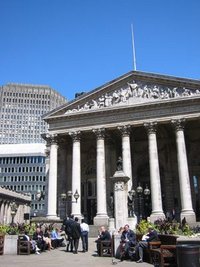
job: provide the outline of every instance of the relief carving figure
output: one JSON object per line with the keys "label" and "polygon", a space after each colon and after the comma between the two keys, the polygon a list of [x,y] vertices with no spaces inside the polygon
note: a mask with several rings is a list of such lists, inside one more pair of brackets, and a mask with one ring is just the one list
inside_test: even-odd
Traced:
{"label": "relief carving figure", "polygon": [[113,94],[112,100],[113,98],[113,104],[116,104],[120,102],[120,94],[115,90]]}
{"label": "relief carving figure", "polygon": [[122,102],[126,102],[127,98],[127,93],[126,89],[121,89],[120,96],[121,103]]}
{"label": "relief carving figure", "polygon": [[177,87],[173,88],[172,93],[172,97],[175,97],[173,98],[178,97],[179,97],[179,93],[177,92],[177,88],[175,88]]}
{"label": "relief carving figure", "polygon": [[109,96],[106,92],[105,97],[105,107],[108,107],[112,105],[112,96],[111,95]]}
{"label": "relief carving figure", "polygon": [[137,96],[137,91],[138,85],[134,80],[132,83],[128,83],[128,85],[132,91],[132,96]]}
{"label": "relief carving figure", "polygon": [[90,106],[88,102],[86,102],[83,108],[85,110],[91,109],[90,108]]}
{"label": "relief carving figure", "polygon": [[150,96],[149,90],[147,86],[144,86],[143,97],[145,98],[149,98]]}
{"label": "relief carving figure", "polygon": [[97,109],[99,107],[97,101],[96,100],[92,100],[91,107],[91,109]]}
{"label": "relief carving figure", "polygon": [[99,108],[106,106],[105,105],[105,98],[103,94],[100,98],[99,96]]}
{"label": "relief carving figure", "polygon": [[86,110],[93,109],[104,108],[119,104],[120,103],[125,104],[131,98],[130,104],[134,103],[134,99],[136,102],[136,98],[144,99],[144,101],[151,100],[167,99],[172,98],[183,97],[187,97],[196,95],[200,94],[200,89],[192,90],[184,87],[180,88],[176,87],[170,87],[158,85],[149,84],[145,84],[141,82],[139,84],[134,80],[131,82],[127,83],[127,86],[121,88],[114,91],[100,96],[99,98],[90,100],[91,101],[87,102],[80,107],[69,110],[67,110],[65,114]]}
{"label": "relief carving figure", "polygon": [[183,88],[184,90],[182,94],[182,96],[187,96],[191,95],[191,93],[189,89]]}
{"label": "relief carving figure", "polygon": [[115,185],[114,190],[117,191],[123,191],[124,189],[124,184],[122,182],[119,182],[115,183]]}
{"label": "relief carving figure", "polygon": [[154,86],[152,90],[151,88],[151,97],[154,98],[159,98],[159,92],[160,94],[159,89],[157,86]]}
{"label": "relief carving figure", "polygon": [[137,97],[142,97],[143,93],[143,89],[140,87],[138,88],[137,89]]}

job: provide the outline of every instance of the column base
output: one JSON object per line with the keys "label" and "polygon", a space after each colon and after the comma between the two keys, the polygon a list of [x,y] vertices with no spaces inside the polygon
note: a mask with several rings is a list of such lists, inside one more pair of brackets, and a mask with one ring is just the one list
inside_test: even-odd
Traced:
{"label": "column base", "polygon": [[196,216],[194,212],[195,211],[181,211],[180,218],[181,222],[185,217],[185,219],[188,224],[193,223],[197,222],[196,221]]}
{"label": "column base", "polygon": [[54,221],[59,220],[60,220],[60,217],[56,215],[47,215],[46,218],[48,220],[56,220]]}
{"label": "column base", "polygon": [[157,212],[153,212],[150,216],[150,222],[153,223],[157,220],[161,220],[159,219],[164,220],[165,218],[165,214],[161,211]]}
{"label": "column base", "polygon": [[96,215],[98,216],[94,217],[93,222],[95,226],[108,226],[108,222],[109,218],[106,214],[104,215]]}

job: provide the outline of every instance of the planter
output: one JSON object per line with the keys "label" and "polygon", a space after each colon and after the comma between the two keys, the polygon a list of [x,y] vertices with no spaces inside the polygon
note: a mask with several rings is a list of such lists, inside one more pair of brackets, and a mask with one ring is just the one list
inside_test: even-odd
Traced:
{"label": "planter", "polygon": [[4,234],[0,234],[0,255],[3,255],[4,253],[4,241],[5,235]]}
{"label": "planter", "polygon": [[13,254],[17,254],[17,243],[18,235],[5,235],[4,246],[4,254],[9,254],[9,255]]}

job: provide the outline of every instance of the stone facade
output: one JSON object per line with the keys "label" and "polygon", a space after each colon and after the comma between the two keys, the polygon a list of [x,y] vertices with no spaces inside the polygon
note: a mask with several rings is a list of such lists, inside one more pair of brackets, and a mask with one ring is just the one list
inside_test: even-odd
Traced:
{"label": "stone facade", "polygon": [[30,211],[31,197],[29,194],[26,194],[18,193],[14,191],[1,187],[0,188],[0,224],[20,223],[24,223],[25,220],[29,221],[29,219],[24,219],[24,214],[26,214],[30,215]]}
{"label": "stone facade", "polygon": [[[85,216],[89,222],[98,225],[105,223],[114,215],[110,205],[110,197],[113,193],[113,186],[110,179],[116,171],[116,163],[119,156],[123,158],[123,170],[128,179],[128,191],[135,189],[140,184],[144,189],[147,184],[151,191],[151,196],[142,195],[142,198],[135,197],[134,212],[137,216],[150,217],[151,222],[163,217],[167,214],[174,214],[178,220],[185,217],[188,222],[195,222],[199,218],[200,192],[199,180],[200,176],[199,136],[200,130],[200,81],[138,72],[131,72],[92,91],[45,115],[44,119],[49,125],[49,132],[44,136],[49,150],[49,187],[48,192],[51,196],[48,203],[48,218],[64,217],[66,213],[72,213],[77,216]],[[77,189],[80,196],[77,202],[69,202],[63,203],[59,194],[72,190],[73,194]]]}

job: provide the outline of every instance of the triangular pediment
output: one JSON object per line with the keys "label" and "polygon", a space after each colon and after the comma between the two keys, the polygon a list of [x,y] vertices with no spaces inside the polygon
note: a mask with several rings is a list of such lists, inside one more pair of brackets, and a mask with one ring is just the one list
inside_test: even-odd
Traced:
{"label": "triangular pediment", "polygon": [[87,112],[120,107],[125,106],[131,106],[146,103],[152,103],[158,101],[168,101],[171,99],[179,99],[192,97],[196,96],[200,96],[200,82],[198,81],[186,79],[176,78],[169,76],[158,75],[152,74],[147,74],[139,72],[131,72],[111,82],[88,93],[83,95],[77,99],[75,99],[59,109],[55,110],[44,119],[57,116],[69,116],[72,114],[78,114]]}

